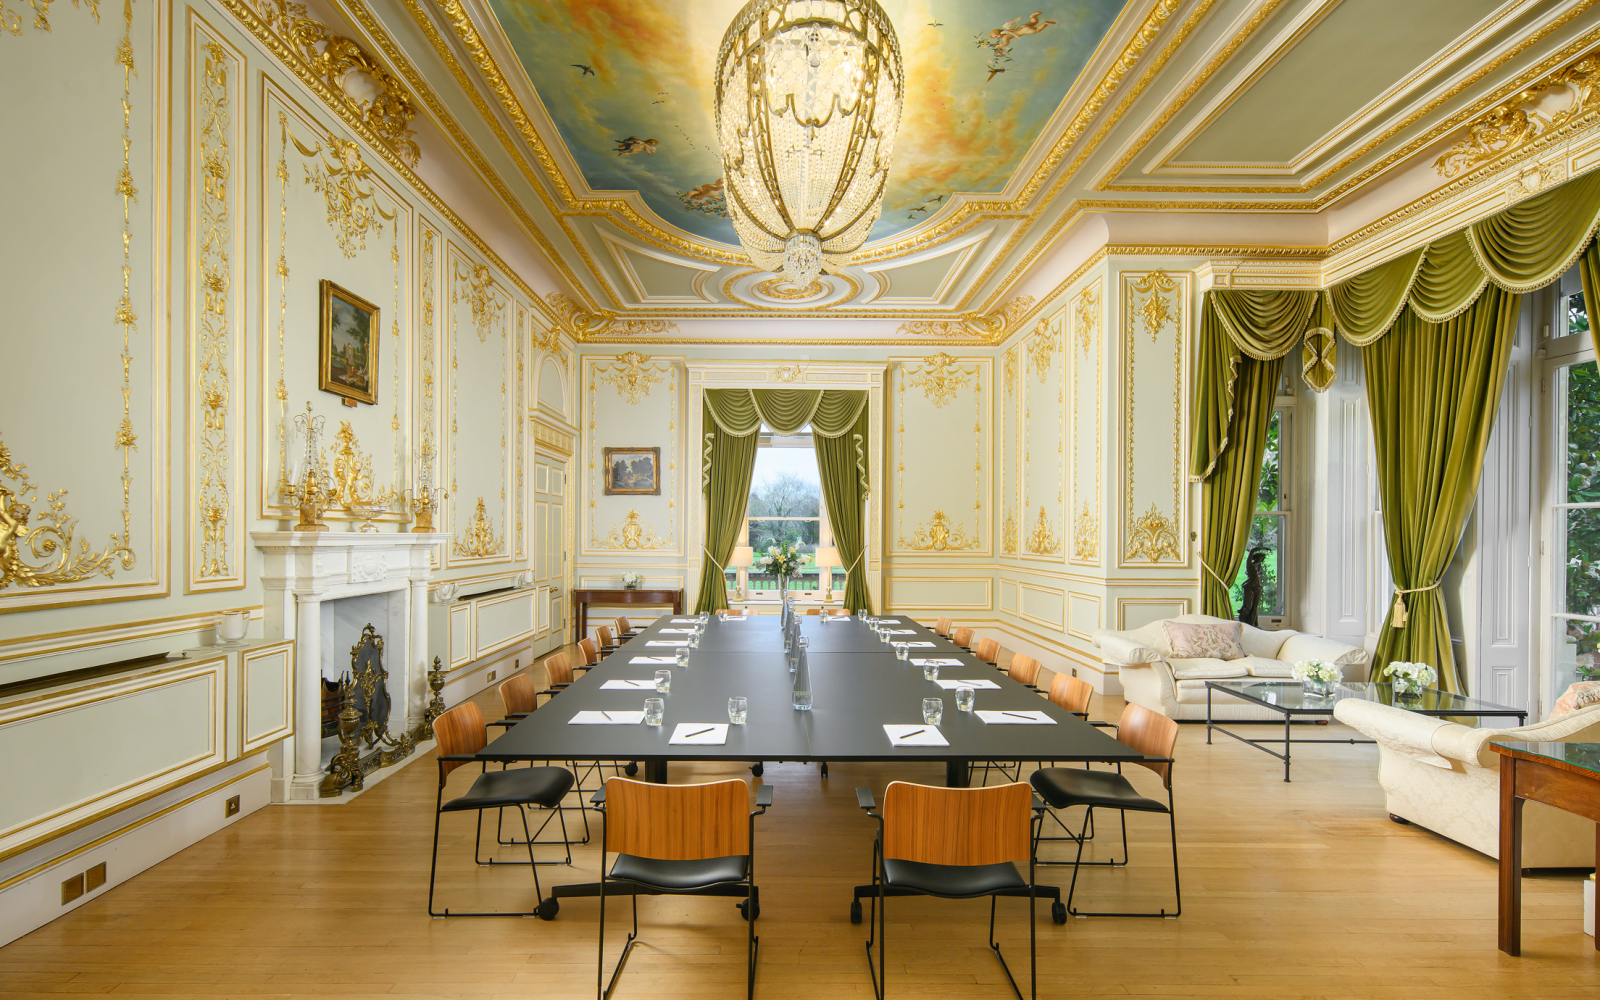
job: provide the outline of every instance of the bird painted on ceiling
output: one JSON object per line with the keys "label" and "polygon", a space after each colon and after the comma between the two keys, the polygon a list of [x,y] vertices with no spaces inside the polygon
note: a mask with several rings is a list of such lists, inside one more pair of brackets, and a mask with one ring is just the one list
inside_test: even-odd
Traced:
{"label": "bird painted on ceiling", "polygon": [[659,140],[655,139],[643,139],[630,135],[629,137],[619,140],[614,140],[616,144],[616,152],[618,156],[634,155],[643,152],[652,155],[656,153]]}
{"label": "bird painted on ceiling", "polygon": [[928,26],[938,28],[944,26],[942,22],[936,22],[928,22]]}
{"label": "bird painted on ceiling", "polygon": [[568,64],[575,68],[582,70],[580,75],[591,76],[595,75],[594,70],[590,66],[582,64]]}

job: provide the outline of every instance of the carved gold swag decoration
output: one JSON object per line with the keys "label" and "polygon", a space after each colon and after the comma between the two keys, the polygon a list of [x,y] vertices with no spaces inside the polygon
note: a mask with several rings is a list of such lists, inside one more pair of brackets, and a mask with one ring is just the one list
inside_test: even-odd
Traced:
{"label": "carved gold swag decoration", "polygon": [[[1451,178],[1532,144],[1541,137],[1568,124],[1600,107],[1600,56],[1590,53],[1514,95],[1475,120],[1467,128],[1466,138],[1454,145],[1435,161],[1434,168],[1443,178]],[[1555,110],[1548,109],[1555,101],[1557,89],[1570,93],[1569,103]]]}
{"label": "carved gold swag decoration", "polygon": [[466,531],[457,536],[453,544],[452,550],[455,555],[466,558],[481,558],[497,554],[502,550],[501,541],[494,533],[492,524],[487,515],[484,498],[480,496],[477,500],[475,509]]}
{"label": "carved gold swag decoration", "polygon": [[648,396],[652,386],[666,382],[666,374],[657,367],[649,365],[651,358],[633,350],[615,357],[613,366],[599,373],[596,379],[601,383],[614,385],[622,397],[627,399],[630,405],[636,405]]}
{"label": "carved gold swag decoration", "polygon": [[591,539],[591,545],[598,548],[632,550],[642,550],[665,548],[669,543],[659,536],[653,524],[641,524],[640,516],[637,510],[630,509],[621,525],[613,525],[603,539]]}
{"label": "carved gold swag decoration", "polygon": [[329,225],[341,250],[346,257],[355,257],[359,250],[366,250],[368,233],[381,233],[385,221],[394,219],[396,215],[384,211],[377,202],[372,187],[363,188],[360,183],[371,175],[371,169],[365,164],[356,143],[330,136],[331,149],[326,151],[320,142],[309,148],[291,134],[290,139],[303,156],[316,159],[315,165],[304,165],[304,182],[323,195]]}
{"label": "carved gold swag decoration", "polygon": [[506,308],[504,301],[495,295],[496,284],[487,265],[473,263],[470,275],[463,272],[458,263],[455,269],[456,288],[452,293],[452,302],[461,301],[463,287],[468,302],[473,323],[480,343],[486,343],[492,326],[497,319],[502,319]]}
{"label": "carved gold swag decoration", "polygon": [[1008,510],[1005,515],[1002,528],[1002,555],[1016,555],[1018,543],[1018,527],[1015,513]]}
{"label": "carved gold swag decoration", "polygon": [[1073,524],[1073,558],[1080,560],[1098,560],[1098,552],[1099,519],[1086,499]]}
{"label": "carved gold swag decoration", "polygon": [[819,279],[802,288],[782,277],[769,279],[756,283],[752,288],[753,293],[764,298],[786,301],[796,301],[810,299],[823,295],[827,289]]}
{"label": "carved gold swag decoration", "polygon": [[927,525],[918,525],[909,541],[902,542],[906,547],[919,551],[955,551],[979,548],[980,543],[977,538],[967,536],[963,525],[954,522],[941,510],[935,509]]}
{"label": "carved gold swag decoration", "polygon": [[1052,323],[1041,323],[1026,345],[1029,369],[1037,375],[1041,384],[1046,382],[1050,373],[1050,366],[1058,344],[1059,327]]}
{"label": "carved gold swag decoration", "polygon": [[336,436],[331,462],[325,455],[323,465],[332,470],[333,491],[328,500],[328,507],[349,509],[354,505],[390,506],[397,497],[392,484],[379,493],[373,479],[371,455],[362,451],[350,422],[342,421]]}
{"label": "carved gold swag decoration", "polygon": [[[47,509],[39,517],[40,524],[30,528],[28,522],[37,499],[37,487],[27,478],[25,463],[14,462],[8,447],[0,440],[0,591],[14,584],[35,588],[75,582],[95,575],[114,576],[113,561],[120,561],[123,570],[131,570],[136,562],[126,535],[121,540],[113,533],[104,553],[95,553],[88,538],[75,539],[76,521],[65,509],[66,488],[47,494]],[[28,559],[48,562],[44,565],[29,564]]]}
{"label": "carved gold swag decoration", "polygon": [[1176,562],[1182,559],[1173,522],[1160,512],[1152,502],[1150,509],[1131,523],[1128,543],[1130,556],[1156,562],[1168,559]]}
{"label": "carved gold swag decoration", "polygon": [[1134,281],[1131,286],[1135,294],[1147,296],[1142,305],[1138,307],[1137,314],[1143,322],[1146,335],[1155,343],[1162,328],[1176,319],[1173,305],[1168,296],[1179,288],[1176,280],[1162,272],[1152,272],[1143,278]]}
{"label": "carved gold swag decoration", "polygon": [[804,371],[801,365],[783,365],[775,368],[773,376],[776,381],[786,383],[793,383],[799,381]]}
{"label": "carved gold swag decoration", "polygon": [[412,168],[420,162],[420,150],[410,126],[418,113],[417,106],[398,80],[386,71],[377,60],[353,41],[330,31],[328,27],[307,16],[306,5],[283,0],[251,0],[270,30],[285,40],[323,82],[346,101],[352,110]]}
{"label": "carved gold swag decoration", "polygon": [[977,374],[978,368],[963,369],[957,359],[944,352],[923,359],[922,367],[910,369],[907,380],[910,385],[923,390],[926,398],[937,408],[941,408],[958,394],[959,390],[971,384],[970,379]]}
{"label": "carved gold swag decoration", "polygon": [[1045,507],[1040,505],[1038,518],[1028,540],[1028,551],[1033,554],[1046,555],[1060,554],[1061,543],[1055,534],[1047,516]]}
{"label": "carved gold swag decoration", "polygon": [[[48,33],[53,33],[48,17],[50,5],[54,0],[26,0],[34,13],[32,27]],[[4,0],[0,0],[0,25],[13,35],[19,37],[22,33],[22,16],[16,11],[6,6]],[[87,6],[95,21],[99,23],[99,0],[88,0]],[[72,0],[74,7],[79,7],[79,0]]]}
{"label": "carved gold swag decoration", "polygon": [[546,295],[546,301],[564,324],[569,327],[576,340],[586,341],[599,336],[637,337],[676,334],[680,330],[672,320],[621,318],[610,312],[590,313],[562,293],[553,292]]}

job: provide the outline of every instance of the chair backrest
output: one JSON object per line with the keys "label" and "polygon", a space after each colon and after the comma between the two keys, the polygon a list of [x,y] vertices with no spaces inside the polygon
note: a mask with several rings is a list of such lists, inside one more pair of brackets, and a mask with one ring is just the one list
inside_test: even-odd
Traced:
{"label": "chair backrest", "polygon": [[[1011,679],[1028,686],[1033,686],[1037,681],[1042,664],[1036,659],[1020,653],[1014,655],[1007,672]],[[988,659],[979,653],[979,658]]]}
{"label": "chair backrest", "polygon": [[665,785],[612,776],[605,782],[605,850],[659,860],[696,860],[750,854],[749,825],[750,801],[746,784],[738,779],[688,785]]}
{"label": "chair backrest", "polygon": [[617,633],[619,637],[625,635],[631,631],[631,627],[628,619],[624,616],[615,618],[613,623],[617,629]]}
{"label": "chair backrest", "polygon": [[607,646],[612,645],[613,640],[611,630],[605,626],[599,626],[597,629],[597,636],[600,646]]}
{"label": "chair backrest", "polygon": [[[475,754],[487,745],[486,728],[481,711],[475,702],[466,701],[447,711],[434,720],[432,727],[437,751],[441,756]],[[441,763],[441,779],[456,768],[467,762],[461,761],[446,761]]]}
{"label": "chair backrest", "polygon": [[584,637],[577,644],[578,648],[584,659],[584,665],[592,665],[599,662],[599,654],[592,639],[588,637]]}
{"label": "chair backrest", "polygon": [[547,674],[547,681],[552,686],[556,685],[571,684],[573,680],[573,672],[567,654],[563,652],[559,652],[545,659],[544,664]]}
{"label": "chair backrest", "polygon": [[530,675],[524,672],[513,675],[499,685],[498,692],[505,715],[532,713],[537,707],[536,693],[537,688]]}
{"label": "chair backrest", "polygon": [[[1130,703],[1125,707],[1118,725],[1118,740],[1134,750],[1147,756],[1172,758],[1179,731],[1177,722],[1140,705]],[[1167,763],[1138,762],[1160,775],[1169,789],[1171,765]]]}
{"label": "chair backrest", "polygon": [[831,610],[827,613],[835,617],[847,617],[851,614],[849,610],[842,608],[836,608]]}
{"label": "chair backrest", "polygon": [[1048,694],[1048,701],[1069,713],[1087,713],[1090,700],[1094,689],[1087,681],[1066,673],[1057,673],[1053,679]]}
{"label": "chair backrest", "polygon": [[979,659],[987,663],[996,664],[999,656],[999,645],[997,641],[991,638],[982,638],[972,648],[973,654]]}
{"label": "chair backrest", "polygon": [[806,610],[805,614],[809,616],[820,616],[821,612],[820,608],[810,608]]}
{"label": "chair backrest", "polygon": [[946,617],[940,617],[937,621],[934,630],[937,635],[944,637],[949,637],[953,626],[953,619]]}
{"label": "chair backrest", "polygon": [[958,646],[967,647],[970,645],[973,635],[973,629],[966,627],[962,627],[954,630],[950,637],[953,642]]}
{"label": "chair backrest", "polygon": [[886,789],[881,813],[884,823],[884,858],[930,864],[972,866],[1029,860],[1030,850],[1032,790],[1026,782],[979,788],[946,788],[894,781]]}

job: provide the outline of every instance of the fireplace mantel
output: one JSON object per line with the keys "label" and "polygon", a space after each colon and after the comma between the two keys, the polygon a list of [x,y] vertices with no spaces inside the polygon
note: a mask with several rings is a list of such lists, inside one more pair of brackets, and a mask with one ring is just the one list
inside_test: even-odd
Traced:
{"label": "fireplace mantel", "polygon": [[330,532],[251,532],[251,537],[264,556],[262,579],[265,595],[265,637],[296,639],[295,734],[274,766],[273,789],[275,801],[315,800],[321,776],[320,726],[324,604],[349,597],[389,594],[384,653],[394,711],[390,731],[403,731],[422,719],[427,665],[427,592],[430,573],[429,550],[449,538],[448,533]]}

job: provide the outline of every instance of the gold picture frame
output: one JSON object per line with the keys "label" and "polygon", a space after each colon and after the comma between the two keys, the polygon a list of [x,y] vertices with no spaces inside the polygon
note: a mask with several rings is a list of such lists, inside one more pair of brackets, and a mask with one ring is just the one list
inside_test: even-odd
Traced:
{"label": "gold picture frame", "polygon": [[661,495],[660,447],[631,448],[617,447],[605,447],[603,451],[605,474],[604,495]]}
{"label": "gold picture frame", "polygon": [[327,279],[320,280],[320,339],[318,385],[319,389],[345,398],[348,405],[377,403],[378,368],[381,316],[379,307]]}

